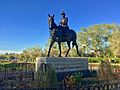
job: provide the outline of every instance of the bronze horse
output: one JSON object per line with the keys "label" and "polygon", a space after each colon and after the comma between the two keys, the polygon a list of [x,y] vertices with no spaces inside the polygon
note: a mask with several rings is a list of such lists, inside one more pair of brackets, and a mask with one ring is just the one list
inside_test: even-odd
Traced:
{"label": "bronze horse", "polygon": [[59,47],[59,53],[60,51],[59,56],[60,58],[61,56],[61,42],[67,42],[68,48],[67,52],[65,56],[67,57],[68,54],[71,48],[70,45],[71,41],[72,43],[73,48],[75,46],[76,46],[76,50],[78,55],[81,56],[81,55],[78,50],[78,46],[76,42],[77,36],[76,32],[74,30],[70,29],[68,34],[63,38],[61,32],[60,27],[59,29],[59,25],[58,27],[54,21],[54,15],[52,16],[48,15],[48,19],[49,27],[51,35],[51,40],[49,49],[47,57],[48,56],[49,57],[50,56],[50,52],[53,44],[55,43],[53,42],[57,42]]}

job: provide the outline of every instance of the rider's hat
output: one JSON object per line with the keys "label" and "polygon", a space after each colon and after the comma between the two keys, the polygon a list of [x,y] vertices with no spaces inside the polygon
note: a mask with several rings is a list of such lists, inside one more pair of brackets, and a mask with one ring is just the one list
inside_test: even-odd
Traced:
{"label": "rider's hat", "polygon": [[65,15],[64,9],[63,11],[62,9],[61,15]]}

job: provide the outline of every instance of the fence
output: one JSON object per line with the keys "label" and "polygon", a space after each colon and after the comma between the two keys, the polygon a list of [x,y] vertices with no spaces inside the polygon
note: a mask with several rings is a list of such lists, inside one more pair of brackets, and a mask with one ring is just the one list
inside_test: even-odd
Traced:
{"label": "fence", "polygon": [[0,66],[0,90],[10,90],[8,89],[15,90],[116,90],[116,88],[120,88],[120,80],[114,80],[111,82],[103,81],[108,83],[100,83],[89,85],[82,85],[79,87],[75,86],[73,87],[69,87],[65,84],[64,83],[60,84],[60,82],[57,88],[40,88],[38,84],[35,82],[34,75],[35,75],[34,70],[34,66],[35,68],[34,64],[26,63],[19,63],[19,65],[12,64],[11,66],[6,66],[8,65],[2,66]]}

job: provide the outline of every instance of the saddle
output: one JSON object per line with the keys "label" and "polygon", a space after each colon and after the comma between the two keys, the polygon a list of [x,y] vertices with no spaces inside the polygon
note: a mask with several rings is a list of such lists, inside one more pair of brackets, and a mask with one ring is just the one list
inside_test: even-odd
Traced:
{"label": "saddle", "polygon": [[68,39],[69,35],[69,27],[58,26],[60,27],[58,27],[60,31],[61,38],[64,40]]}
{"label": "saddle", "polygon": [[65,39],[67,39],[69,36],[69,28],[67,27],[63,27],[61,30],[62,34],[62,38]]}

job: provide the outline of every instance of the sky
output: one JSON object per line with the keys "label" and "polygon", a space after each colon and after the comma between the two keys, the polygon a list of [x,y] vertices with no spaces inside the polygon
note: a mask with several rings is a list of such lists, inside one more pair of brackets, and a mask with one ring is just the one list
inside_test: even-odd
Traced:
{"label": "sky", "polygon": [[104,23],[108,24],[115,23],[119,24],[120,22],[120,0],[0,0],[0,52],[5,52],[9,51],[16,52],[20,52],[25,49],[30,47],[39,46],[44,47],[47,42],[49,38],[50,33],[49,35],[48,18],[48,14],[55,15],[55,21],[58,26],[61,18],[61,11],[64,10],[66,14],[66,15],[69,19],[69,24],[68,22],[69,27],[73,29],[77,32],[79,32],[81,27],[87,27],[96,24],[104,24]]}

